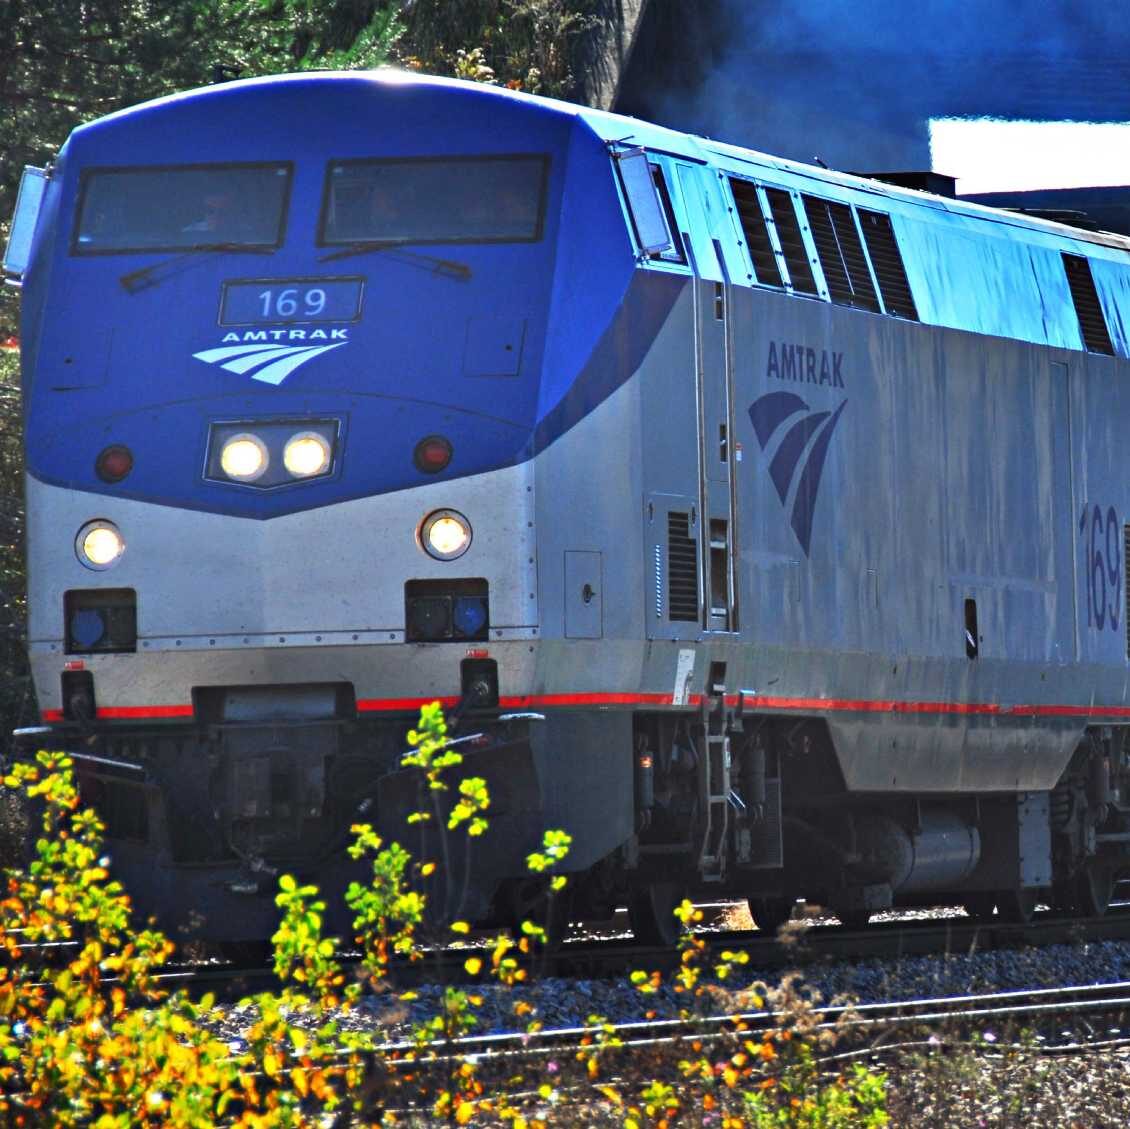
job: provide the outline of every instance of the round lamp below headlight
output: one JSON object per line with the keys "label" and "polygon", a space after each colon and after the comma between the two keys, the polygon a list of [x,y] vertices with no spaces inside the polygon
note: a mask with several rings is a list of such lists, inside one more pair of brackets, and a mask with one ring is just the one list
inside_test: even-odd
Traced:
{"label": "round lamp below headlight", "polygon": [[116,526],[106,521],[96,521],[85,524],[76,536],[76,552],[80,560],[86,567],[98,570],[109,568],[121,557],[125,547],[124,540]]}
{"label": "round lamp below headlight", "polygon": [[331,456],[330,446],[325,437],[315,432],[307,432],[296,433],[287,442],[284,450],[283,461],[288,472],[295,477],[302,478],[311,477],[325,473],[330,466]]}
{"label": "round lamp below headlight", "polygon": [[472,535],[471,525],[463,515],[451,510],[440,510],[432,513],[425,520],[421,528],[421,543],[430,556],[440,560],[452,560],[462,556],[470,546]]}
{"label": "round lamp below headlight", "polygon": [[224,474],[236,481],[252,482],[259,478],[267,469],[269,458],[266,446],[258,437],[247,433],[233,435],[223,445],[220,462]]}

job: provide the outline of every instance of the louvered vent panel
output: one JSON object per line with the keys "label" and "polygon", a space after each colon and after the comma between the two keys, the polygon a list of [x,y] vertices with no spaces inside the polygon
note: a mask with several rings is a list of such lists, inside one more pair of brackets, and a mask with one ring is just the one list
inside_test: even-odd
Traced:
{"label": "louvered vent panel", "polygon": [[1062,256],[1072,297],[1086,349],[1091,352],[1113,355],[1114,351],[1093,280],[1088,259],[1064,253]]}
{"label": "louvered vent panel", "polygon": [[742,228],[745,235],[756,279],[760,284],[781,287],[783,283],[755,187],[751,182],[731,178],[730,182]]}
{"label": "louvered vent panel", "polygon": [[793,201],[789,193],[783,189],[765,188],[766,193],[781,249],[788,269],[792,288],[798,292],[813,295],[818,293]]}
{"label": "louvered vent panel", "polygon": [[850,283],[840,253],[838,240],[828,210],[826,201],[804,196],[803,201],[819,259],[829,288],[831,300],[837,303],[851,305],[853,296]]}
{"label": "louvered vent panel", "polygon": [[689,514],[684,512],[668,512],[668,619],[672,621],[696,622],[698,618],[698,573],[696,540],[690,535]]}
{"label": "louvered vent panel", "polygon": [[860,209],[859,216],[867,248],[875,273],[886,312],[890,315],[917,321],[919,318],[889,215]]}
{"label": "louvered vent panel", "polygon": [[828,208],[838,243],[841,258],[847,273],[852,293],[851,304],[856,307],[876,312],[880,310],[879,301],[872,280],[866,256],[851,209],[848,205],[828,201]]}
{"label": "louvered vent panel", "polygon": [[828,283],[831,300],[837,303],[879,312],[878,298],[871,280],[865,253],[849,206],[806,196],[803,198],[821,265]]}

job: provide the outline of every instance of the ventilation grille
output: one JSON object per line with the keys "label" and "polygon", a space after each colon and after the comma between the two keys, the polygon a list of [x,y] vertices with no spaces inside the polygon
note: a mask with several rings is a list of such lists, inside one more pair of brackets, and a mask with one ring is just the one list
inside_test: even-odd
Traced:
{"label": "ventilation grille", "polygon": [[1112,355],[1114,352],[1093,280],[1089,263],[1086,258],[1064,253],[1063,258],[1066,274],[1086,349],[1091,352]]}
{"label": "ventilation grille", "polygon": [[819,259],[828,283],[831,301],[879,313],[879,300],[872,283],[864,250],[856,228],[850,207],[846,205],[805,196],[803,198]]}
{"label": "ventilation grille", "polygon": [[668,619],[672,621],[698,622],[698,577],[696,540],[690,535],[689,514],[684,512],[668,512]]}
{"label": "ventilation grille", "polygon": [[883,213],[872,212],[859,209],[861,227],[886,312],[891,315],[915,321],[919,320],[902,259],[889,216]]}
{"label": "ventilation grille", "polygon": [[766,195],[781,248],[788,270],[792,289],[797,292],[813,295],[818,293],[791,195],[783,189],[765,188]]}
{"label": "ventilation grille", "polygon": [[730,181],[742,229],[745,235],[756,279],[760,284],[780,287],[784,284],[769,236],[767,224],[760,205],[755,186],[751,183],[736,179]]}

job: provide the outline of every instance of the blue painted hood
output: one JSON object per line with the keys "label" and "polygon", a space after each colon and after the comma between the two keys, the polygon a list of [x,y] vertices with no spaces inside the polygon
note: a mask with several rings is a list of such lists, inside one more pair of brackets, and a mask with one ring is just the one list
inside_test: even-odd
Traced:
{"label": "blue painted hood", "polygon": [[[413,467],[412,452],[420,438],[440,432],[451,440],[456,455],[441,478],[474,474],[522,460],[580,417],[564,408],[580,381],[602,387],[589,406],[624,378],[594,359],[623,312],[636,270],[604,143],[571,108],[460,82],[323,75],[236,83],[153,102],[77,129],[62,151],[45,212],[52,227],[39,239],[25,294],[29,472],[66,487],[260,519],[433,481]],[[544,231],[538,243],[411,245],[326,260],[332,249],[315,245],[327,161],[363,157],[483,154],[544,153],[550,159]],[[285,241],[277,251],[72,255],[70,247],[81,173],[90,167],[288,160],[294,169]],[[212,421],[339,418],[343,437],[340,464],[332,478],[266,490],[203,481],[205,444]],[[362,278],[365,298],[359,321],[299,326],[223,327],[217,321],[225,281]],[[217,349],[265,343],[311,350],[277,386],[222,366]],[[93,472],[97,453],[110,443],[126,443],[135,454],[135,469],[124,482],[109,487]],[[464,271],[436,270],[436,258],[453,261]]]}

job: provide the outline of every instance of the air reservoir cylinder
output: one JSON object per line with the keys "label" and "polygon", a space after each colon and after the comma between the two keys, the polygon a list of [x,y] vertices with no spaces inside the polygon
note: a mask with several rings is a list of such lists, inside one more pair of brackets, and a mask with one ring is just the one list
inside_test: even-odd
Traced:
{"label": "air reservoir cylinder", "polygon": [[981,847],[979,831],[952,812],[944,809],[926,809],[921,814],[918,827],[911,831],[887,815],[860,816],[856,822],[856,845],[863,868],[878,880],[888,882],[895,893],[903,893],[954,888],[968,878],[978,864]]}

